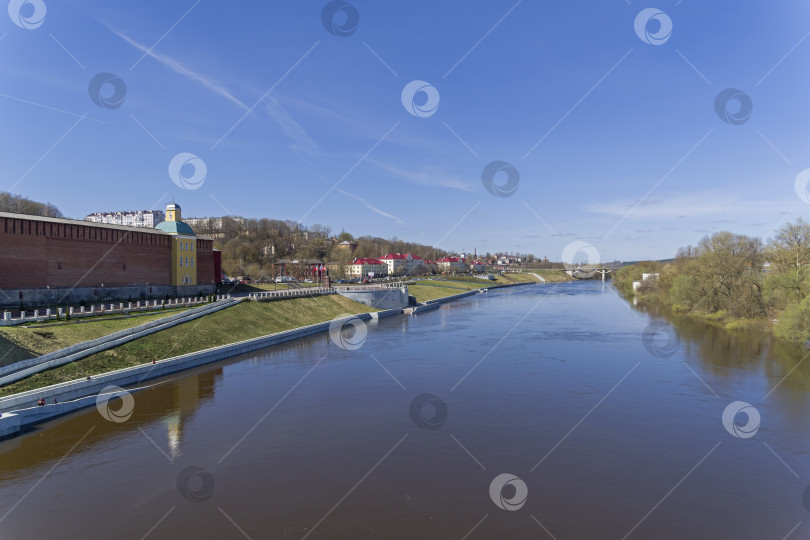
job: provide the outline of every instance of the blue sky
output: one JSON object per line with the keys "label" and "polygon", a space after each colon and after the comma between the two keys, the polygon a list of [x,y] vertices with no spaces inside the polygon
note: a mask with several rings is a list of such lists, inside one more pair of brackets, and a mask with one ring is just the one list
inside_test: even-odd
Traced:
{"label": "blue sky", "polygon": [[[21,4],[23,29],[8,16],[0,20],[0,189],[56,204],[66,215],[77,217],[100,210],[162,208],[173,196],[188,216],[236,215],[296,220],[364,234],[407,239],[459,251],[520,251],[559,260],[566,246],[575,241],[589,242],[604,259],[664,258],[713,231],[728,230],[767,238],[780,223],[807,214],[808,206],[796,194],[794,181],[810,160],[810,7],[800,2],[594,0],[590,2],[353,1],[342,10],[356,10],[360,24],[347,36],[333,35],[321,23],[326,1],[232,3],[212,0],[120,2],[38,0],[47,9],[40,25],[36,4],[12,0],[12,13]],[[742,90],[754,105],[750,118],[739,126],[723,122],[715,111],[715,97],[728,87]],[[105,110],[90,99],[87,86],[98,73],[112,73],[127,85],[122,105]],[[520,175],[517,190],[507,198],[486,191],[481,178],[485,165],[497,160],[511,164]],[[672,23],[672,34],[659,45],[647,43],[635,32],[634,21],[643,8],[658,8]],[[173,156],[192,153],[205,163],[206,177],[190,191],[174,183],[167,172]],[[415,79],[432,85],[440,99],[435,111],[421,118],[406,111],[401,91]],[[652,19],[643,29],[655,37],[659,23]],[[345,22],[339,11],[333,20],[339,29]],[[187,178],[195,171],[189,164],[182,171]]]}

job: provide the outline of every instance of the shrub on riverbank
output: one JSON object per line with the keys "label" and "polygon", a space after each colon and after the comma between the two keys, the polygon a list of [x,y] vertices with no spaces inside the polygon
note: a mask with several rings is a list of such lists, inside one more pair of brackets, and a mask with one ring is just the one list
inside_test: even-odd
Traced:
{"label": "shrub on riverbank", "polygon": [[810,341],[810,296],[802,301],[790,304],[779,317],[778,321],[774,326],[774,333],[778,338],[791,341],[805,342]]}
{"label": "shrub on riverbank", "polygon": [[775,318],[779,321],[773,329],[775,335],[781,339],[796,341],[810,341],[810,224],[799,219],[782,227],[765,246],[760,239],[726,232],[720,232],[702,239],[698,245],[680,249],[674,261],[665,265],[653,262],[647,262],[620,269],[614,276],[614,283],[623,294],[633,294],[633,281],[640,281],[642,273],[660,273],[659,279],[644,281],[635,293],[640,298],[669,305],[673,310],[722,324],[729,329],[769,328],[769,320]]}

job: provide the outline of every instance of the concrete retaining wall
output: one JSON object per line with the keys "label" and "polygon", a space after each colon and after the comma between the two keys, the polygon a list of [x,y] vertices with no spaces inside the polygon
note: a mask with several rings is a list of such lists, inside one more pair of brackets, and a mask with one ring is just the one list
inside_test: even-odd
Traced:
{"label": "concrete retaining wall", "polygon": [[66,364],[143,337],[201,317],[239,303],[242,299],[231,299],[206,305],[128,329],[123,330],[98,339],[85,342],[40,356],[28,359],[6,366],[0,367],[0,386],[22,379],[39,372]]}
{"label": "concrete retaining wall", "polygon": [[377,312],[373,312],[369,313],[369,314],[372,319],[376,319],[385,318],[403,313],[401,308],[392,308],[394,309],[385,310]]}
{"label": "concrete retaining wall", "polygon": [[408,306],[408,289],[406,285],[401,287],[370,290],[354,290],[347,288],[342,288],[337,290],[338,294],[357,302],[379,309],[401,309]]}
{"label": "concrete retaining wall", "polygon": [[[98,393],[70,401],[48,404],[44,406],[37,406],[21,409],[0,415],[0,437],[14,435],[26,427],[50,420],[96,404]],[[131,388],[125,391],[131,394],[146,387]],[[110,394],[112,397],[121,391]]]}
{"label": "concrete retaining wall", "polygon": [[[144,381],[165,376],[206,364],[328,331],[331,321],[304,327],[171,358],[152,364],[137,366],[95,376],[91,379],[81,379],[0,398],[0,436],[11,435],[30,425],[45,421],[94,404],[98,393],[107,386],[113,385],[123,387],[139,384]],[[478,289],[430,301],[413,309],[413,312],[435,310],[445,303],[479,293]],[[379,319],[402,313],[402,308],[398,306],[384,311],[356,315],[360,320]],[[51,403],[55,397],[60,403],[37,407],[36,402],[40,397]],[[513,285],[493,286],[493,288],[508,287]],[[407,305],[407,289],[405,289],[405,300]]]}
{"label": "concrete retaining wall", "polygon": [[433,303],[429,304],[425,304],[411,308],[410,314],[416,314],[428,311],[439,309],[441,307],[441,303]]}
{"label": "concrete retaining wall", "polygon": [[25,307],[55,305],[78,304],[83,301],[90,303],[98,303],[102,302],[155,299],[160,299],[166,296],[195,296],[200,293],[207,294],[215,292],[215,285],[181,286],[159,285],[143,285],[123,287],[78,287],[70,289],[64,288],[38,289],[6,289],[0,290],[0,307],[18,308],[21,304]]}
{"label": "concrete retaining wall", "polygon": [[[70,406],[66,402],[89,396],[89,400],[79,402],[74,406],[76,409],[95,404],[95,395],[109,385],[124,387],[231,357],[256,351],[264,348],[328,331],[331,321],[328,321],[295,329],[171,358],[155,363],[132,367],[94,376],[90,380],[81,379],[0,398],[0,413],[13,412],[18,413],[23,409],[37,409],[36,413],[19,415],[20,423],[17,429],[58,416],[75,409],[65,411],[61,406]],[[55,397],[60,403],[37,408],[36,402],[42,397],[50,404]],[[366,313],[354,316],[363,320],[372,319],[372,314]],[[390,316],[396,314],[397,310],[390,312],[381,312],[376,315]],[[13,425],[15,420],[11,419],[6,421]],[[0,424],[0,433],[4,428]]]}
{"label": "concrete retaining wall", "polygon": [[455,300],[476,294],[479,294],[479,289],[473,290],[458,294],[436,299],[426,301],[424,305],[439,304],[443,304]]}

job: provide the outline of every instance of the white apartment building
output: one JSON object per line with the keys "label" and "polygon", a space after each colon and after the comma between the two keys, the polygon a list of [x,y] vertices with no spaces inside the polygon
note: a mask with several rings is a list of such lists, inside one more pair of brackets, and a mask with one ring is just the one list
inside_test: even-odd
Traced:
{"label": "white apartment building", "polygon": [[138,211],[97,212],[86,216],[85,220],[90,222],[149,228],[153,228],[157,225],[165,220],[165,215],[163,211],[147,210],[140,210]]}

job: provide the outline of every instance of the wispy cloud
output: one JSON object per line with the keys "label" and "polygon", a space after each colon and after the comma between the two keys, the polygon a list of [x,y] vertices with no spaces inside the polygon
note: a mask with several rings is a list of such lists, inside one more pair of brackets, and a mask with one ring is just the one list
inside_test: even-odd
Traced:
{"label": "wispy cloud", "polygon": [[461,176],[444,171],[437,167],[429,166],[417,171],[401,169],[389,164],[374,160],[367,160],[370,162],[402,179],[415,184],[434,187],[441,187],[470,192],[475,191],[472,184],[463,180]]}
{"label": "wispy cloud", "polygon": [[281,105],[277,99],[270,95],[266,96],[266,109],[271,118],[279,125],[285,135],[293,141],[291,148],[293,151],[302,152],[311,156],[316,156],[319,152],[318,145],[314,142],[300,124],[299,124],[290,116],[285,108]]}
{"label": "wispy cloud", "polygon": [[180,63],[171,57],[157,53],[142,44],[127,36],[118,30],[104,23],[103,24],[120,38],[137,49],[166,66],[172,71],[200,84],[217,94],[225,98],[244,110],[248,110],[250,108],[232,94],[220,83],[208,77],[198,73]]}
{"label": "wispy cloud", "polygon": [[[715,218],[712,223],[729,223],[734,222],[731,218],[743,215],[747,216],[768,213],[775,213],[785,208],[785,202],[757,200],[748,200],[730,197],[728,193],[706,192],[694,192],[686,194],[680,194],[648,201],[636,207],[630,219],[657,220],[708,217]],[[587,212],[617,217],[626,215],[629,209],[635,206],[635,202],[618,200],[594,203],[584,207]]]}
{"label": "wispy cloud", "polygon": [[[175,59],[167,55],[157,53],[118,30],[106,24],[107,28],[127,43],[159,62],[175,73],[181,75],[229,101],[245,111],[251,110],[248,106],[235,96],[220,82],[209,76],[201,74],[182,64]],[[302,126],[295,121],[275,97],[268,95],[265,99],[265,110],[273,121],[280,127],[282,131],[292,142],[291,150],[313,156],[319,153],[318,145],[312,140]]]}
{"label": "wispy cloud", "polygon": [[375,207],[362,198],[339,188],[337,188],[336,191],[355,199],[362,203],[365,207],[378,214],[382,216],[394,220],[398,224],[405,225],[405,222],[399,218],[391,214],[385,212]]}

